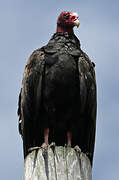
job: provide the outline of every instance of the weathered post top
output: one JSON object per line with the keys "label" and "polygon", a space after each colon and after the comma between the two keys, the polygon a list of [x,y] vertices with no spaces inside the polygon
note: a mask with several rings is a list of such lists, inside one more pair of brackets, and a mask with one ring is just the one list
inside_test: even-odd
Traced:
{"label": "weathered post top", "polygon": [[36,150],[32,152],[26,157],[24,167],[24,180],[92,180],[92,171],[90,163],[90,161],[86,155],[84,153],[75,151],[73,148],[58,146],[60,147],[55,147],[54,149],[50,148],[49,147],[47,152],[47,150],[45,151],[42,149]]}

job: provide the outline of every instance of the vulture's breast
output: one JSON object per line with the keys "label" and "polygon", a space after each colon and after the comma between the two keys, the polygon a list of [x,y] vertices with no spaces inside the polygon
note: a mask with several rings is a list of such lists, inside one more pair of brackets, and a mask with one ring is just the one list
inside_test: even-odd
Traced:
{"label": "vulture's breast", "polygon": [[79,86],[79,77],[77,64],[77,60],[74,59],[73,56],[70,55],[65,53],[63,54],[58,54],[58,53],[56,54],[47,58],[46,59],[46,64],[44,82],[44,86],[43,90],[44,92],[44,96],[47,100],[51,100],[56,102],[56,103],[60,102],[59,103],[74,101],[77,95]]}

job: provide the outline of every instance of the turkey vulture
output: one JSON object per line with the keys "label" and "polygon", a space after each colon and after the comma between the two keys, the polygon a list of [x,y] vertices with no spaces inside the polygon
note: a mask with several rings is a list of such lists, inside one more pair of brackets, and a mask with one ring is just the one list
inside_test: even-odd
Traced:
{"label": "turkey vulture", "polygon": [[74,33],[73,29],[74,25],[78,27],[80,23],[78,17],[77,13],[67,12],[62,12],[58,17],[56,33],[52,36],[47,45],[34,51],[28,60],[24,72],[21,91],[19,97],[19,105],[18,109],[19,121],[19,131],[23,139],[24,157],[26,157],[29,152],[29,149],[33,147],[40,147],[44,141],[47,145],[49,139],[49,142],[56,142],[56,146],[64,146],[68,141],[68,145],[74,146],[77,145],[81,148],[82,152],[87,153],[89,156],[92,165],[94,149],[95,138],[96,120],[96,111],[97,107],[96,92],[96,82],[95,75],[94,64],[89,58],[86,53],[83,52],[80,47],[80,42]]}

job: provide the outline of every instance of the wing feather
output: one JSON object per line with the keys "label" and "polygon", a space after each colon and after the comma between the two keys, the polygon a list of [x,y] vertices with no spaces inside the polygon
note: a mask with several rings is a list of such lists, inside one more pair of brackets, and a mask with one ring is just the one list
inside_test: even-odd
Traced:
{"label": "wing feather", "polygon": [[87,137],[86,148],[88,151],[89,157],[92,164],[93,158],[94,148],[95,140],[96,122],[96,115],[97,105],[96,84],[96,80],[94,67],[94,63],[92,62],[91,61],[87,55],[82,51],[82,53],[80,57],[79,56],[78,67],[79,71],[80,89],[80,97],[81,107],[81,111],[82,115],[84,113],[86,117],[88,126],[87,132]]}
{"label": "wing feather", "polygon": [[22,82],[22,86],[21,91],[19,97],[18,109],[19,121],[19,131],[23,138],[24,146],[24,156],[26,156],[28,152],[28,148],[30,148],[34,143],[34,137],[33,132],[35,118],[37,116],[36,111],[37,113],[37,107],[41,108],[40,107],[40,106],[42,95],[42,82],[44,67],[45,63],[44,58],[44,53],[41,49],[37,49],[39,50],[34,51],[28,60],[26,65],[24,73]]}

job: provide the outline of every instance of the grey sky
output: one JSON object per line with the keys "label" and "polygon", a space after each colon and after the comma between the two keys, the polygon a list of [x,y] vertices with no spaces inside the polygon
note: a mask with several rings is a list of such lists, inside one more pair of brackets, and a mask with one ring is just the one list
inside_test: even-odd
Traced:
{"label": "grey sky", "polygon": [[18,98],[18,95],[20,90],[23,73],[27,58],[29,57],[33,50],[46,44],[56,29],[56,20],[59,13],[65,10],[76,12],[79,14],[81,24],[78,30],[75,27],[75,33],[80,40],[82,48],[96,64],[96,70],[98,89],[98,108],[97,127],[96,142],[94,163],[93,172],[93,180],[118,180],[119,176],[119,158],[118,154],[119,150],[119,144],[118,140],[119,134],[119,124],[118,120],[119,112],[119,73],[118,75],[119,67],[119,1],[106,0],[100,1],[95,0],[89,1],[85,1],[77,0],[73,1],[69,0],[51,1],[46,0],[42,1],[38,0],[19,0],[1,0],[0,5],[0,63],[1,61],[0,70],[0,80],[1,84],[0,93],[0,139],[1,144],[0,157],[0,179],[5,180],[11,179],[14,180],[21,180],[23,173],[23,164],[22,141],[18,133],[17,126],[18,118],[16,114]]}

